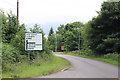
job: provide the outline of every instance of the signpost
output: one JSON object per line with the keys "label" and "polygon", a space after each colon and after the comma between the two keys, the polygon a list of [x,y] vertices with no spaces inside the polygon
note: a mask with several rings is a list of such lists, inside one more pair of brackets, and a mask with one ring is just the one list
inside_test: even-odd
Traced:
{"label": "signpost", "polygon": [[25,40],[25,50],[42,50],[42,34],[40,33],[26,33]]}
{"label": "signpost", "polygon": [[[25,50],[28,50],[28,51],[33,51],[33,50],[42,50],[42,34],[41,33],[27,33],[25,34]],[[30,64],[30,53],[28,53],[28,64]],[[39,58],[39,54],[37,53],[38,58]],[[39,60],[39,59],[38,59]],[[38,61],[39,62],[39,61]]]}

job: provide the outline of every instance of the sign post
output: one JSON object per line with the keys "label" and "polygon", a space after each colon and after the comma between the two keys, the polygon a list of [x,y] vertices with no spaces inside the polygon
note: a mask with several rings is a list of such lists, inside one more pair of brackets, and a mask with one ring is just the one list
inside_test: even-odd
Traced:
{"label": "sign post", "polygon": [[[42,50],[42,34],[40,33],[26,33],[25,36],[25,50],[32,51],[33,51],[36,50],[34,51],[41,50]],[[28,63],[30,66],[30,53],[28,53]],[[38,58],[39,58],[39,54],[37,53]],[[38,60],[38,62],[39,62],[39,61]]]}
{"label": "sign post", "polygon": [[30,53],[28,53],[28,64],[30,65],[31,64],[30,61]]}

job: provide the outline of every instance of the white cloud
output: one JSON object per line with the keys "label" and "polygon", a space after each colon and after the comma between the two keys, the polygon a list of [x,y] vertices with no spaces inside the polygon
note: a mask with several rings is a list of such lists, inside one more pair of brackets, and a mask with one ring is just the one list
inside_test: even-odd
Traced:
{"label": "white cloud", "polygon": [[[79,21],[86,22],[92,19],[92,17],[97,16],[96,10],[97,11],[99,11],[101,7],[101,3],[105,0],[19,0],[20,4],[19,7],[20,5],[19,15],[20,13],[20,18],[19,18],[21,23],[29,24],[33,23],[32,24],[38,23],[43,25],[47,24],[48,25],[50,23],[57,23],[61,24],[75,21]],[[16,1],[18,0],[0,0],[0,7],[6,9],[4,10],[9,10],[11,9],[16,15],[16,7],[11,5],[5,2],[8,2],[12,4],[16,5]],[[50,27],[53,26],[52,24]]]}

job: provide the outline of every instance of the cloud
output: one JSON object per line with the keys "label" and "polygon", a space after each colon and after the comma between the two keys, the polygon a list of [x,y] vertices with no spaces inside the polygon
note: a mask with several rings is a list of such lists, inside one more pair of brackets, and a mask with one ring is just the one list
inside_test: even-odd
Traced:
{"label": "cloud", "polygon": [[[20,23],[24,23],[28,25],[33,24],[38,23],[44,26],[42,27],[47,26],[49,25],[49,27],[54,26],[56,27],[56,25],[61,24],[63,24],[76,21],[80,21],[85,23],[86,22],[92,19],[92,17],[97,16],[97,15],[96,11],[100,11],[101,5],[101,3],[105,0],[19,0],[20,5],[19,10]],[[16,7],[6,3],[0,3],[0,7],[4,8],[5,10],[9,10],[11,9],[16,15]],[[17,0],[4,0],[15,5]],[[30,26],[26,26],[28,27]]]}

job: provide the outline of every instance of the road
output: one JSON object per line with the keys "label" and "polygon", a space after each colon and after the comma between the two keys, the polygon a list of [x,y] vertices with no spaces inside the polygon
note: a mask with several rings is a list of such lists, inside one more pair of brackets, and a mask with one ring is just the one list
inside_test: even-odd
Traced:
{"label": "road", "polygon": [[[62,57],[68,60],[72,63],[73,67],[65,71],[61,71],[53,74],[51,74],[47,76],[38,77],[25,79],[19,79],[22,80],[42,80],[40,79],[44,80],[42,79],[45,78],[49,80],[51,79],[49,78],[55,78],[57,79],[62,78],[64,80],[68,78],[69,80],[69,78],[73,79],[78,80],[78,78],[81,80],[86,80],[88,78],[92,78],[89,80],[119,80],[117,79],[118,77],[118,67],[114,66],[113,65],[98,61],[84,58],[80,57],[79,57],[68,55],[54,54],[57,56]],[[103,78],[104,78],[106,79],[101,79]],[[98,79],[99,77],[100,79]],[[110,78],[112,79],[109,79]],[[116,79],[113,79],[114,78]]]}
{"label": "road", "polygon": [[68,55],[54,54],[57,56],[63,57],[64,58],[68,60],[72,63],[73,67],[65,71],[58,72],[47,76],[37,77],[40,78],[118,78],[118,67],[114,66],[113,65],[98,61],[84,58],[80,57],[79,57]]}

